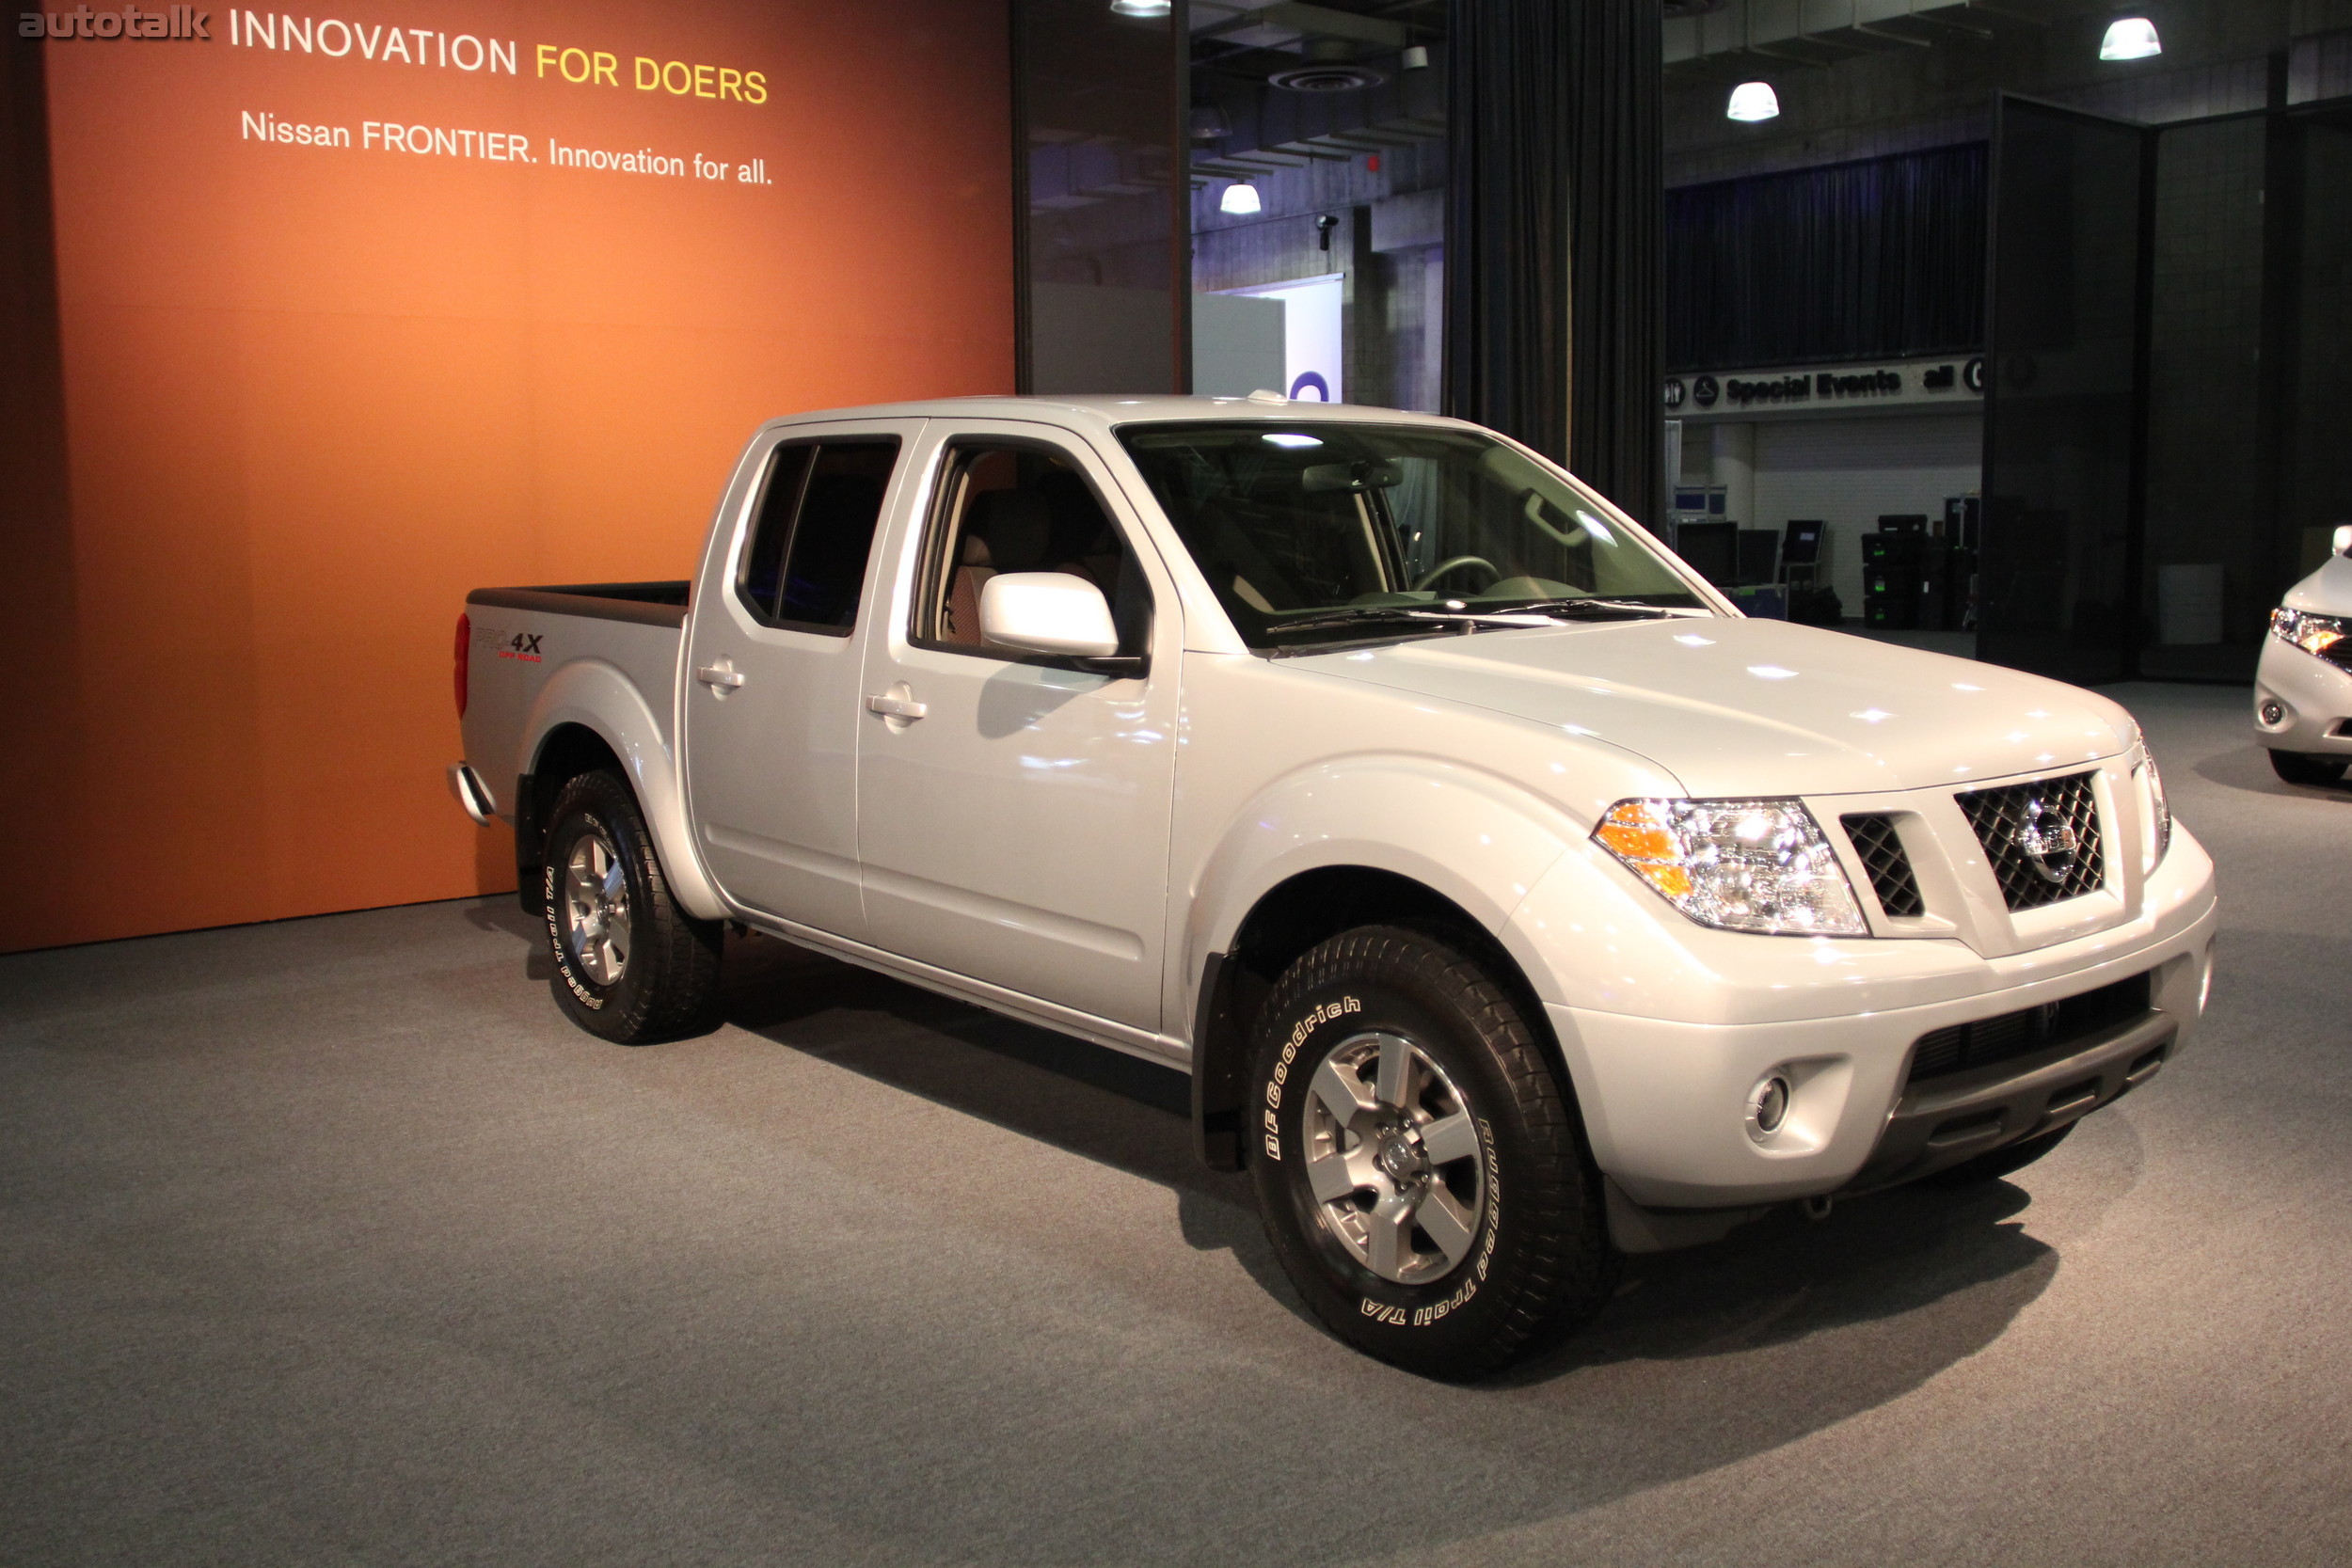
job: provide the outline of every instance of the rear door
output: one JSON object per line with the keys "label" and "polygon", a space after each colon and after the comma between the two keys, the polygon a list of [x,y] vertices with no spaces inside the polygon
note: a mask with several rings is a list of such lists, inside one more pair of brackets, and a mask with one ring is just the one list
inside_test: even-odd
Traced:
{"label": "rear door", "polygon": [[[1158,1030],[1181,630],[1172,583],[1098,457],[1074,435],[1017,421],[933,422],[925,451],[927,508],[893,538],[895,604],[867,641],[859,747],[859,836],[871,942],[922,962],[1146,1031]],[[984,641],[977,625],[979,591],[990,574],[1009,571],[1070,571],[1103,588],[1121,626],[1123,667],[1024,654]]]}
{"label": "rear door", "polygon": [[723,545],[709,552],[693,601],[682,716],[691,815],[701,852],[724,895],[743,908],[842,936],[861,939],[866,930],[857,866],[856,775],[863,645],[873,616],[881,527],[904,483],[904,456],[916,442],[924,421],[898,420],[794,427],[781,434],[762,459]]}

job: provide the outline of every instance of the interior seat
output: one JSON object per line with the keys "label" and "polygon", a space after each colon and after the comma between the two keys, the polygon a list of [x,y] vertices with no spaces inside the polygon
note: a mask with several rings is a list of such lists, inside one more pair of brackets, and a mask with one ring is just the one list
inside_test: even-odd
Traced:
{"label": "interior seat", "polygon": [[989,578],[1001,572],[1025,572],[1054,569],[1045,564],[1052,541],[1052,517],[1046,499],[1027,490],[996,490],[978,493],[967,507],[941,629],[942,641],[967,646],[982,646],[978,609],[980,591]]}

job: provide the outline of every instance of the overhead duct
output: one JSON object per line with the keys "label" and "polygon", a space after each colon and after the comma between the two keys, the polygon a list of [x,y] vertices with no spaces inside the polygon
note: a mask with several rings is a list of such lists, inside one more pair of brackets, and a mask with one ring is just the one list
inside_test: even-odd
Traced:
{"label": "overhead duct", "polygon": [[1818,68],[1866,55],[1921,49],[1961,39],[1992,39],[2021,28],[2039,28],[2077,7],[2069,0],[1667,0],[1661,42],[1665,69],[1671,72],[1736,75],[1757,71],[1762,61]]}
{"label": "overhead duct", "polygon": [[1188,8],[1195,39],[1215,39],[1239,47],[1309,53],[1311,44],[1335,42],[1376,53],[1399,51],[1408,42],[1407,28],[1401,23],[1308,4],[1287,3],[1261,6],[1232,5],[1216,0],[1194,0]]}
{"label": "overhead duct", "polygon": [[1354,47],[1344,40],[1312,39],[1306,43],[1306,63],[1269,73],[1269,85],[1289,91],[1314,93],[1354,91],[1379,85],[1388,79],[1388,73],[1356,62]]}

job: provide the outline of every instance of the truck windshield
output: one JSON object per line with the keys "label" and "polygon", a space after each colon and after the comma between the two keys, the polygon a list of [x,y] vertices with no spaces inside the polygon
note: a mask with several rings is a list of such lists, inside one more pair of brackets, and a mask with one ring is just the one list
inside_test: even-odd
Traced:
{"label": "truck windshield", "polygon": [[1298,421],[1130,424],[1118,434],[1246,641],[1257,649],[1473,628],[1496,616],[1646,616],[1708,607],[1651,548],[1605,517],[1591,497],[1501,442],[1470,433],[1385,424]]}

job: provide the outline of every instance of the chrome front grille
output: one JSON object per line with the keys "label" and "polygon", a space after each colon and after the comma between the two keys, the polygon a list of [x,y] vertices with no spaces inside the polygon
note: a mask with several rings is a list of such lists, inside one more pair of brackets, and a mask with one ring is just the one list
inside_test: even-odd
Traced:
{"label": "chrome front grille", "polygon": [[2015,911],[2048,906],[2092,892],[2104,882],[2103,841],[2094,788],[2095,771],[1959,794],[1956,799],[1994,871],[2009,909]]}
{"label": "chrome front grille", "polygon": [[1924,913],[1925,907],[1911,863],[1895,830],[1894,817],[1884,814],[1852,814],[1842,816],[1841,823],[1866,872],[1883,910],[1890,917],[1915,917]]}

